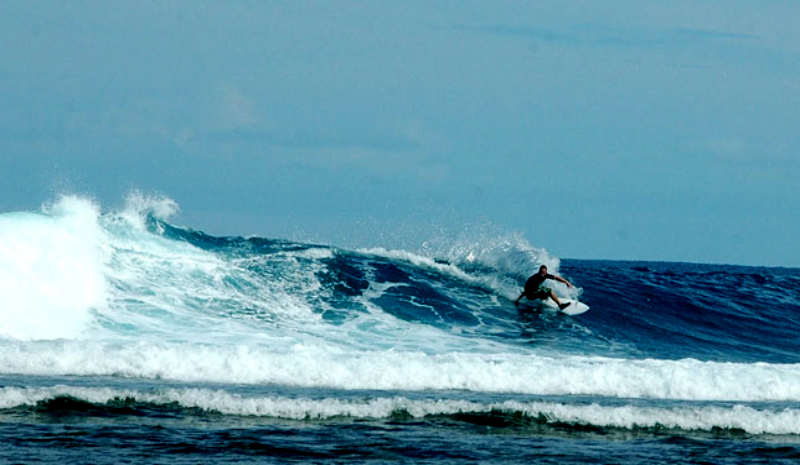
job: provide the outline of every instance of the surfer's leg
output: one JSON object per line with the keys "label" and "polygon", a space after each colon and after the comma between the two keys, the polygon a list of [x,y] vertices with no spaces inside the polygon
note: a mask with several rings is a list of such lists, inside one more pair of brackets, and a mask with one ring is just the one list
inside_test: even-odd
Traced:
{"label": "surfer's leg", "polygon": [[558,305],[559,309],[563,310],[563,309],[567,307],[571,304],[570,302],[564,303],[562,304],[553,291],[551,290],[550,294],[550,298]]}

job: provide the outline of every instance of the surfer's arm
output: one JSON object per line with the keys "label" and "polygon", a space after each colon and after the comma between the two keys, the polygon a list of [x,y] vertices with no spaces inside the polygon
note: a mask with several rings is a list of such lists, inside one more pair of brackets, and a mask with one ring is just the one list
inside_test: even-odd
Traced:
{"label": "surfer's arm", "polygon": [[570,288],[574,286],[568,281],[560,276],[554,276],[554,279],[565,284]]}
{"label": "surfer's arm", "polygon": [[515,301],[515,305],[518,304],[519,304],[519,302],[522,298],[526,294],[524,290],[523,291],[520,295]]}

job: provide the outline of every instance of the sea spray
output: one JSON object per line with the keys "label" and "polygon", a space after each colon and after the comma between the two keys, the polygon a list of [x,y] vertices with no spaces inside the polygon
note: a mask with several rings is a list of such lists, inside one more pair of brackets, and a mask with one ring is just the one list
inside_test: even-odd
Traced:
{"label": "sea spray", "polygon": [[0,308],[0,336],[24,340],[68,338],[78,337],[92,320],[92,311],[106,306],[108,291],[105,275],[108,258],[106,234],[99,224],[99,208],[89,200],[68,196],[44,207],[41,213],[14,213],[0,215],[0,294],[2,298]]}

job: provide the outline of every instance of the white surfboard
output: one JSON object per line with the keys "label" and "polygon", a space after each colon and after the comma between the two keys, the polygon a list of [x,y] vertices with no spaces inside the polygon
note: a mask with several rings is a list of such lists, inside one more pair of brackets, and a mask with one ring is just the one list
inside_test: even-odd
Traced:
{"label": "white surfboard", "polygon": [[589,306],[581,302],[572,299],[560,298],[561,303],[569,303],[571,304],[562,310],[560,310],[555,302],[552,299],[548,298],[540,301],[542,307],[548,310],[557,311],[569,315],[579,315],[589,310]]}

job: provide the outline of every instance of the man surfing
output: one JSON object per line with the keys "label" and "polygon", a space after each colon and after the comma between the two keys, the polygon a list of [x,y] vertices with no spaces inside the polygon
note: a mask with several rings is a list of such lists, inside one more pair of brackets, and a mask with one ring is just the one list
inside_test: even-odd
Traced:
{"label": "man surfing", "polygon": [[570,302],[562,304],[552,289],[543,285],[544,281],[548,279],[552,279],[566,284],[569,288],[573,287],[571,283],[562,277],[553,275],[547,273],[547,267],[543,264],[537,273],[531,276],[526,282],[525,287],[521,295],[514,301],[517,306],[524,295],[530,300],[540,299],[543,300],[549,297],[558,305],[559,309],[563,310],[571,304]]}

